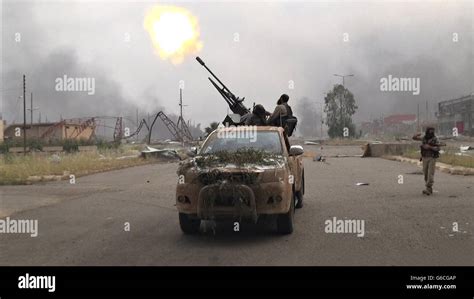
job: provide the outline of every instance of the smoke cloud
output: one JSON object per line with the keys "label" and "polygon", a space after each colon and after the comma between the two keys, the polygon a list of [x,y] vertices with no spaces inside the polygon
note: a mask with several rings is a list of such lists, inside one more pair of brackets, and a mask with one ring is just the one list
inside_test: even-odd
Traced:
{"label": "smoke cloud", "polygon": [[[421,1],[393,2],[368,1],[364,2],[226,2],[183,2],[169,3],[189,9],[198,19],[203,47],[199,55],[236,95],[246,97],[245,104],[250,108],[254,102],[262,104],[271,111],[281,93],[287,93],[297,116],[308,110],[319,111],[318,103],[335,84],[343,83],[333,74],[355,74],[345,80],[345,85],[354,95],[358,108],[354,121],[365,121],[394,113],[413,113],[419,103],[423,108],[428,102],[429,114],[433,114],[439,101],[458,97],[474,92],[473,15],[474,2],[470,1]],[[178,114],[179,83],[184,81],[185,118],[206,126],[212,121],[221,121],[229,108],[207,81],[208,73],[193,59],[188,59],[178,66],[159,59],[155,54],[148,35],[142,26],[145,13],[154,3],[118,2],[18,2],[9,0],[3,2],[2,29],[3,36],[2,89],[11,89],[2,93],[2,115],[8,121],[18,120],[21,109],[17,99],[21,92],[10,90],[21,86],[21,74],[26,73],[28,89],[34,92],[40,111],[50,119],[95,115],[124,115],[134,119],[137,107],[141,118],[161,107],[169,114]],[[76,76],[96,77],[96,95],[90,96],[80,93],[59,93],[54,91],[54,79],[67,73]],[[380,79],[388,76],[420,78],[420,95],[408,92],[385,92],[380,89]],[[307,118],[310,125],[299,122],[299,128],[316,125],[318,120]],[[21,33],[22,42],[15,42],[15,33]]]}

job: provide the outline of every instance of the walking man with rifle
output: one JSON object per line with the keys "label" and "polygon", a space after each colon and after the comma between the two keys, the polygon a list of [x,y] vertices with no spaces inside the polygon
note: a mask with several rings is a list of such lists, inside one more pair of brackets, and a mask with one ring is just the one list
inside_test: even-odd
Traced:
{"label": "walking man with rifle", "polygon": [[445,144],[439,142],[435,134],[435,129],[432,127],[428,127],[425,132],[425,136],[421,137],[421,132],[413,136],[413,140],[422,141],[422,145],[420,146],[421,152],[421,157],[420,159],[423,163],[423,171],[426,189],[421,192],[425,195],[432,195],[433,192],[434,176],[436,164],[436,160],[439,156],[440,146],[445,146]]}

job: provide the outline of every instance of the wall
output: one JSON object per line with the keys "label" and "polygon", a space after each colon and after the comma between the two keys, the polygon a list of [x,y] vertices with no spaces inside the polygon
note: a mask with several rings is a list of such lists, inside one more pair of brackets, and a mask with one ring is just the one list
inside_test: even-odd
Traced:
{"label": "wall", "polygon": [[3,142],[4,138],[4,137],[5,121],[4,120],[0,120],[0,143]]}

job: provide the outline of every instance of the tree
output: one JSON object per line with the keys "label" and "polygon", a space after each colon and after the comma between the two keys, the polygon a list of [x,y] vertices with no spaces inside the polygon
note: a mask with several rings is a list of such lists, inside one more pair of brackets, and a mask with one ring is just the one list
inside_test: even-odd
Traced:
{"label": "tree", "polygon": [[[356,111],[358,107],[355,104],[355,100],[353,94],[346,88],[342,85],[338,84],[326,95],[325,100],[326,123],[328,126],[328,134],[330,138],[343,137],[355,137],[355,126],[352,122],[352,116]],[[344,136],[345,130],[348,130],[348,135]]]}
{"label": "tree", "polygon": [[211,133],[218,128],[219,124],[218,122],[211,122],[209,126],[205,128],[205,135],[206,137]]}

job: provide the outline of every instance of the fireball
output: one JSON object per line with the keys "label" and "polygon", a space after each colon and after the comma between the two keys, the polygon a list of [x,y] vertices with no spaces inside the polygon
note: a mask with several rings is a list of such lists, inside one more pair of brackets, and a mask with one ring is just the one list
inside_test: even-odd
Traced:
{"label": "fireball", "polygon": [[184,8],[172,6],[154,6],[146,14],[144,22],[144,26],[149,34],[156,53],[164,60],[170,60],[174,64],[178,64],[182,62],[186,56],[195,54],[202,49],[202,43],[199,39],[199,31],[197,18]]}

